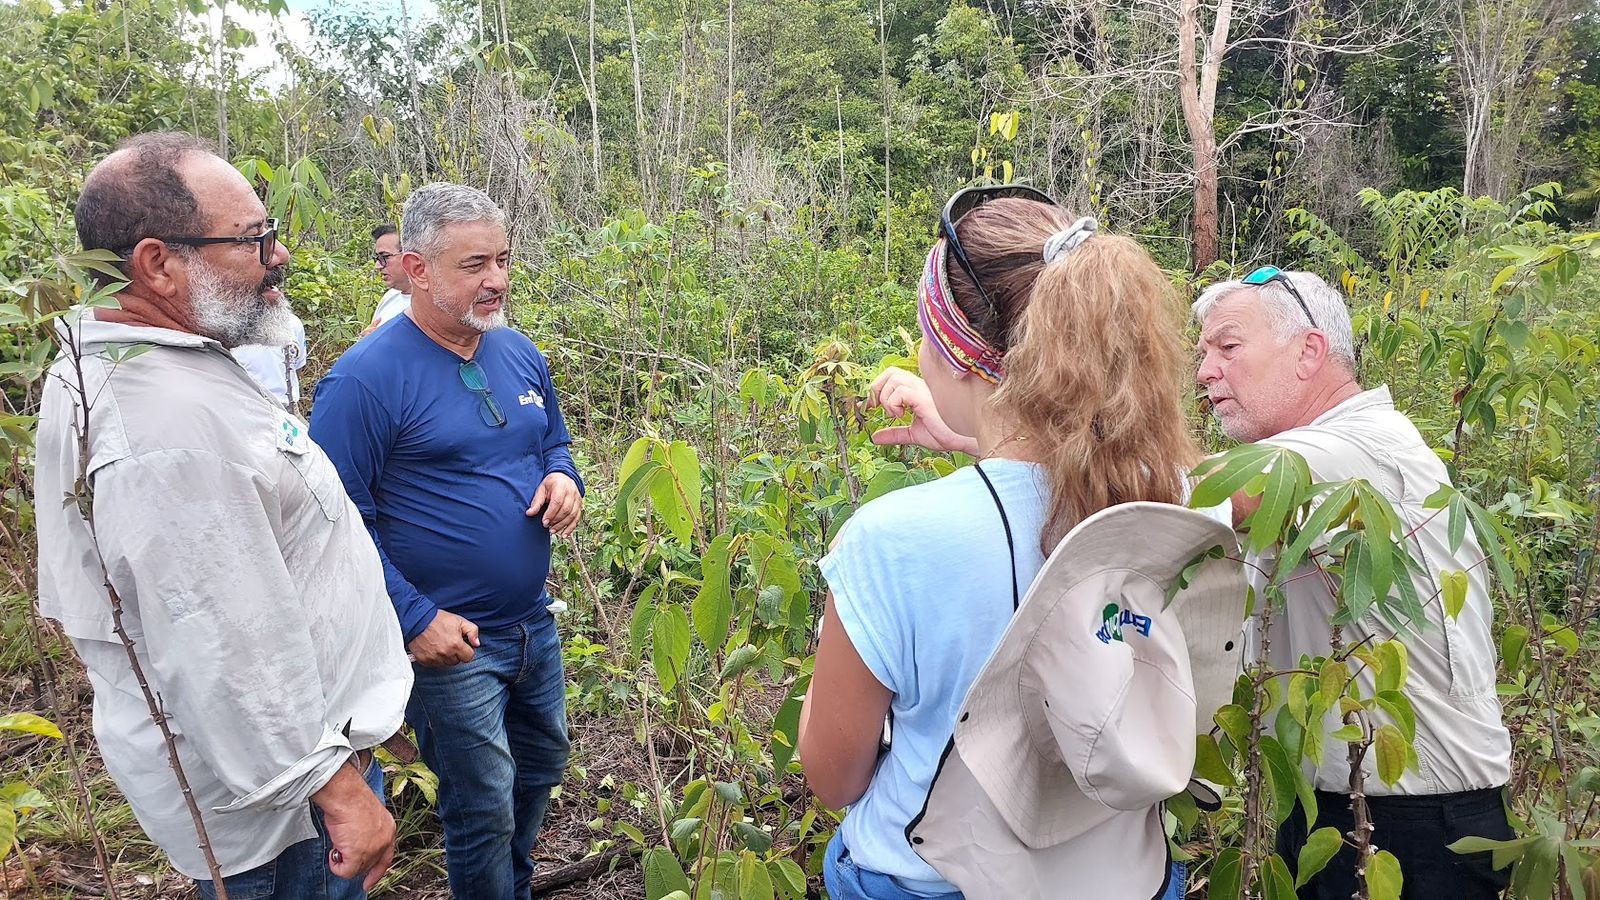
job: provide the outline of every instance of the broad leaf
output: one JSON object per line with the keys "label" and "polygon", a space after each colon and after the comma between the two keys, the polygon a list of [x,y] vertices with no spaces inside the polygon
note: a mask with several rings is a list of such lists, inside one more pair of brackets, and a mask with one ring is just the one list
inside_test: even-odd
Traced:
{"label": "broad leaf", "polygon": [[1313,877],[1322,871],[1338,852],[1343,845],[1343,839],[1338,829],[1331,827],[1323,827],[1313,832],[1299,852],[1295,885],[1296,890],[1303,886]]}
{"label": "broad leaf", "polygon": [[47,719],[32,713],[15,713],[0,716],[0,732],[16,732],[53,738],[58,740],[63,738],[63,734],[58,727]]}
{"label": "broad leaf", "polygon": [[684,674],[690,650],[690,632],[688,618],[682,607],[668,602],[659,608],[652,625],[652,660],[658,681],[663,691],[671,691]]}
{"label": "broad leaf", "polygon": [[1397,858],[1385,850],[1379,850],[1370,860],[1367,867],[1367,880],[1371,900],[1400,900],[1403,882],[1401,868]]}

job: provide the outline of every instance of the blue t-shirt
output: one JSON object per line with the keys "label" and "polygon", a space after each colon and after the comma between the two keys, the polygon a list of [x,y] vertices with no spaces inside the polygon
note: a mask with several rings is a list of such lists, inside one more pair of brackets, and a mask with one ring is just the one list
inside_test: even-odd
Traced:
{"label": "blue t-shirt", "polygon": [[[842,529],[837,547],[819,563],[834,597],[834,609],[865,665],[892,694],[893,731],[890,751],[882,756],[866,793],[849,810],[842,827],[846,845],[858,866],[895,877],[902,887],[914,893],[935,895],[956,890],[913,852],[904,834],[905,826],[920,811],[966,693],[999,642],[1013,615],[1011,560],[999,512],[977,472],[966,467],[939,480],[895,491],[862,507]],[[1047,510],[1048,489],[1042,469],[1034,464],[993,458],[981,464],[1002,500],[1015,543],[1017,587],[1024,596],[1043,563],[1039,540]]]}
{"label": "blue t-shirt", "polygon": [[474,356],[507,423],[498,427],[485,422],[481,400],[459,376],[464,359],[428,338],[408,316],[399,316],[348,350],[317,385],[310,434],[332,460],[374,538],[385,569],[386,585],[408,643],[425,629],[442,608],[489,629],[522,623],[546,613],[551,536],[539,517],[524,514],[546,474],[562,471],[583,487],[568,448],[570,441],[545,358],[527,337],[507,327],[485,333]]}

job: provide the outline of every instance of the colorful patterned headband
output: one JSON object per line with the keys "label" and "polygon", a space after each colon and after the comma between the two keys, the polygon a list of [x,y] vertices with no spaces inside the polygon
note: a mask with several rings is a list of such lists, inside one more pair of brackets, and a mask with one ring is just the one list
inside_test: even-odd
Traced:
{"label": "colorful patterned headband", "polygon": [[998,384],[1004,376],[1003,356],[973,329],[966,316],[955,302],[948,283],[946,262],[947,240],[941,237],[930,250],[918,291],[918,319],[926,338],[957,375],[971,371],[990,383]]}

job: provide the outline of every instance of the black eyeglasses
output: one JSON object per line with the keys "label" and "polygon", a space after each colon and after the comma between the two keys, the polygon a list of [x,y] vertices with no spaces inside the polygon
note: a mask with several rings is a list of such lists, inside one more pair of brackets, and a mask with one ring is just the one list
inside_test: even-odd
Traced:
{"label": "black eyeglasses", "polygon": [[263,233],[252,236],[206,237],[184,236],[162,237],[158,236],[154,238],[165,243],[189,246],[202,246],[218,244],[245,244],[254,243],[259,245],[259,258],[262,266],[270,268],[273,254],[277,244],[279,219],[267,219]]}
{"label": "black eyeglasses", "polygon": [[459,373],[461,381],[473,392],[478,395],[481,401],[479,415],[486,425],[493,427],[501,427],[507,425],[507,419],[488,388],[486,375],[476,360],[470,360],[460,364]]}
{"label": "black eyeglasses", "polygon": [[965,215],[980,206],[997,199],[1014,198],[1030,200],[1053,206],[1057,205],[1053,198],[1036,189],[1020,185],[1000,185],[971,187],[960,190],[951,197],[943,209],[938,234],[947,240],[948,246],[956,262],[971,279],[992,314],[998,315],[998,308],[982,285],[970,261],[960,243],[955,226]]}
{"label": "black eyeglasses", "polygon": [[372,258],[376,265],[380,268],[386,267],[390,260],[399,255],[398,253],[375,252]]}
{"label": "black eyeglasses", "polygon": [[1242,279],[1242,283],[1253,286],[1260,286],[1272,283],[1280,283],[1288,290],[1297,301],[1301,307],[1313,329],[1319,328],[1306,303],[1292,281],[1282,270],[1275,266],[1268,265],[1257,268]]}

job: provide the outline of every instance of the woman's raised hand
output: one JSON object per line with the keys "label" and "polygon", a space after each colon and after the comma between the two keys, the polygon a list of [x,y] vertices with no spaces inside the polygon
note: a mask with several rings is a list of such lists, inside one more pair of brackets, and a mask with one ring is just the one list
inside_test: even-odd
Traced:
{"label": "woman's raised hand", "polygon": [[869,388],[866,404],[868,408],[879,407],[891,418],[898,418],[908,413],[913,416],[910,424],[884,427],[872,435],[873,443],[881,445],[912,445],[943,452],[957,451],[976,455],[978,442],[972,437],[959,434],[948,427],[938,412],[927,384],[923,379],[903,369],[890,367],[877,377]]}

